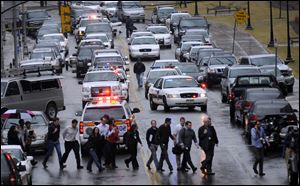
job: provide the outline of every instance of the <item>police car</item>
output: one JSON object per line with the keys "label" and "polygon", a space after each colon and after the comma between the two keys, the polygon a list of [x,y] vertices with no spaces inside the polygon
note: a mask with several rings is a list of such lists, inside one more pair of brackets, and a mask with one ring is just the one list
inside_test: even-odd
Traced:
{"label": "police car", "polygon": [[150,106],[151,110],[157,110],[157,107],[160,105],[164,106],[164,111],[169,111],[171,107],[187,107],[191,110],[197,106],[201,107],[202,112],[206,112],[208,99],[206,90],[200,87],[200,86],[194,78],[189,76],[178,75],[180,76],[165,76],[160,78],[155,82],[153,86],[150,86],[148,98],[149,96]]}
{"label": "police car", "polygon": [[158,25],[154,25],[152,26],[148,26],[146,30],[152,32],[156,40],[160,46],[166,46],[167,48],[171,48],[172,44],[171,43],[171,36],[170,32],[166,26]]}
{"label": "police car", "polygon": [[[110,67],[115,69],[120,68],[125,69],[123,70],[129,71],[128,64],[129,66],[129,62],[128,62],[126,57],[124,57],[119,53],[108,50],[106,51],[108,52],[102,52],[98,50],[96,51],[94,51],[94,52],[91,65],[94,67],[101,68],[110,68]],[[106,50],[101,50],[104,51]]]}
{"label": "police car", "polygon": [[129,99],[128,89],[123,89],[122,82],[120,82],[120,78],[117,72],[114,71],[110,69],[98,69],[87,72],[83,81],[78,83],[83,84],[82,89],[82,106],[83,108],[85,104],[90,101],[94,98],[106,96],[117,96],[120,98],[125,99]]}
{"label": "police car", "polygon": [[101,117],[106,114],[115,119],[115,125],[117,125],[119,129],[119,133],[120,141],[116,142],[120,145],[123,144],[123,137],[126,132],[130,130],[132,124],[136,124],[134,113],[141,112],[138,108],[131,109],[128,103],[124,100],[120,101],[117,96],[105,96],[103,97],[99,97],[95,99],[91,102],[88,102],[82,112],[78,112],[76,116],[81,116],[79,127],[79,138],[81,146],[85,144],[88,140],[88,138],[92,131],[95,126],[95,122],[100,122]]}
{"label": "police car", "polygon": [[135,58],[153,58],[160,59],[160,48],[157,42],[156,41],[154,36],[143,36],[139,37],[135,37],[132,41],[129,47],[129,56],[131,61],[134,61]]}

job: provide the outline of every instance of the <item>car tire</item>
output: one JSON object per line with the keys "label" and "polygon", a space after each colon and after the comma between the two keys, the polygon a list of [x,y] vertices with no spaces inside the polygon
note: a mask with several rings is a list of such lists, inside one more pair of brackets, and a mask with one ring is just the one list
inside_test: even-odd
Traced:
{"label": "car tire", "polygon": [[160,55],[155,59],[160,60]]}
{"label": "car tire", "polygon": [[142,19],[142,22],[145,23],[145,19]]}
{"label": "car tire", "polygon": [[169,112],[170,110],[170,108],[167,103],[166,97],[163,97],[164,109],[165,112]]}
{"label": "car tire", "polygon": [[57,115],[57,111],[58,113],[56,105],[54,104],[56,103],[49,103],[46,108],[46,114],[50,120],[53,120]]}
{"label": "car tire", "polygon": [[289,85],[288,87],[287,85],[287,89],[288,93],[293,93],[293,85]]}
{"label": "car tire", "polygon": [[150,107],[152,111],[157,110],[158,105],[154,103],[152,97],[151,96],[149,97]]}
{"label": "car tire", "polygon": [[195,106],[189,106],[188,109],[189,111],[193,111],[195,108]]}
{"label": "car tire", "polygon": [[84,109],[84,108],[87,103],[87,101],[82,101],[82,109]]}
{"label": "car tire", "polygon": [[203,105],[202,107],[201,105],[201,111],[203,112],[207,112],[207,105]]}
{"label": "car tire", "polygon": [[130,55],[129,54],[129,58],[132,63],[135,59],[135,58]]}

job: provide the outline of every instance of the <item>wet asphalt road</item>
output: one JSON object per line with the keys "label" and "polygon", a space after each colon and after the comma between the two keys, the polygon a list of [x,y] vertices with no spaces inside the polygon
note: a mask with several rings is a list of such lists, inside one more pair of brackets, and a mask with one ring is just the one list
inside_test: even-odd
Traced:
{"label": "wet asphalt road", "polygon": [[[216,129],[220,143],[215,149],[215,154],[213,164],[213,170],[217,174],[214,176],[206,177],[199,171],[200,163],[204,158],[204,153],[193,145],[191,154],[193,163],[198,167],[198,171],[194,175],[191,171],[187,173],[176,172],[176,161],[174,156],[171,151],[173,145],[170,141],[169,148],[169,152],[170,160],[174,168],[174,172],[170,175],[167,165],[164,164],[165,173],[160,173],[156,172],[153,163],[151,172],[145,166],[150,154],[145,139],[146,130],[150,127],[150,120],[156,119],[159,125],[163,123],[164,119],[168,117],[172,118],[173,123],[178,123],[181,116],[193,122],[193,127],[197,132],[200,125],[200,117],[202,113],[198,107],[193,111],[188,111],[185,109],[173,109],[168,113],[164,113],[163,107],[158,107],[158,111],[150,111],[149,102],[144,97],[144,88],[138,88],[132,69],[134,63],[131,64],[130,104],[131,108],[138,107],[142,111],[136,115],[142,140],[144,146],[138,148],[138,161],[140,165],[139,170],[135,171],[131,169],[127,169],[123,161],[129,156],[121,153],[117,154],[116,163],[119,168],[98,173],[94,164],[93,167],[93,173],[88,173],[86,167],[88,159],[85,156],[82,160],[82,164],[85,168],[81,170],[77,170],[74,154],[71,152],[66,163],[67,167],[63,171],[59,170],[58,158],[55,151],[48,162],[48,169],[44,169],[41,163],[44,156],[43,154],[36,154],[36,158],[39,162],[33,170],[33,184],[56,184],[60,185],[75,184],[86,185],[111,184],[117,185],[124,184],[128,185],[147,184],[182,184],[186,185],[195,184],[223,184],[230,185],[249,184],[258,185],[281,184],[287,184],[287,179],[286,166],[283,158],[280,157],[280,150],[276,150],[268,155],[265,159],[264,169],[267,176],[261,178],[253,173],[252,167],[254,155],[250,147],[245,141],[242,135],[242,130],[237,126],[231,125],[229,117],[229,108],[227,104],[222,104],[221,101],[219,87],[215,87],[208,91],[209,102],[208,103],[208,113],[212,118],[212,122]],[[63,73],[64,77],[62,84],[64,93],[66,109],[58,114],[61,120],[61,129],[66,128],[74,118],[81,119],[75,116],[76,112],[81,110],[81,86],[75,76],[70,70]],[[218,46],[226,48],[233,45],[223,43],[231,39],[229,35],[219,30],[217,26],[212,25],[212,29],[213,39]],[[125,30],[123,25],[123,33],[115,38],[115,47],[121,49],[124,55],[128,55],[128,48],[125,38]],[[174,59],[174,55],[176,46],[174,44],[171,49],[161,49],[161,59]],[[70,54],[75,53],[75,41],[74,36],[69,36],[69,42]],[[55,20],[60,20],[56,11],[50,11]],[[144,29],[146,24],[136,23],[137,29]],[[148,70],[153,61],[149,60],[144,62]],[[63,140],[61,139],[62,152],[64,152]],[[244,56],[241,46],[239,53]],[[294,94],[298,94],[299,90],[297,87]],[[160,151],[158,151],[158,159],[160,155]]]}

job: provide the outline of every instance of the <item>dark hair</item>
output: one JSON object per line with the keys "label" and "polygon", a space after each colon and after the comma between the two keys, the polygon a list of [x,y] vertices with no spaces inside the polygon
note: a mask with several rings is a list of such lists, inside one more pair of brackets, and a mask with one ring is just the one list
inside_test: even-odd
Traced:
{"label": "dark hair", "polygon": [[165,123],[170,122],[171,122],[171,118],[166,118],[165,121]]}
{"label": "dark hair", "polygon": [[73,118],[72,123],[78,123],[78,122],[75,118],[74,120]]}
{"label": "dark hair", "polygon": [[60,120],[58,119],[60,118],[56,117],[54,119],[53,117],[53,122],[58,121]]}
{"label": "dark hair", "polygon": [[113,117],[109,119],[108,123],[109,125],[114,124],[114,120],[115,120]]}
{"label": "dark hair", "polygon": [[14,125],[12,125],[9,130],[7,134],[9,136],[13,135],[15,132],[16,126]]}
{"label": "dark hair", "polygon": [[24,125],[25,123],[24,124],[24,119],[19,119],[19,123],[20,125]]}
{"label": "dark hair", "polygon": [[[94,127],[92,131],[92,136],[96,136],[95,132],[97,128],[98,127]],[[98,128],[99,132],[97,135],[98,137],[100,134],[100,130]]]}
{"label": "dark hair", "polygon": [[180,117],[180,120],[185,120],[185,117]]}
{"label": "dark hair", "polygon": [[31,122],[30,121],[26,121],[25,123],[26,127],[27,125],[31,125]]}
{"label": "dark hair", "polygon": [[191,124],[193,123],[190,121],[186,121],[185,124],[187,127],[190,123]]}
{"label": "dark hair", "polygon": [[131,131],[133,131],[137,128],[137,124],[132,124],[131,127]]}
{"label": "dark hair", "polygon": [[153,122],[157,123],[156,120],[151,120],[150,124],[151,123],[152,125]]}
{"label": "dark hair", "polygon": [[109,116],[106,114],[102,116],[101,119],[102,121],[105,117],[105,119],[109,120]]}

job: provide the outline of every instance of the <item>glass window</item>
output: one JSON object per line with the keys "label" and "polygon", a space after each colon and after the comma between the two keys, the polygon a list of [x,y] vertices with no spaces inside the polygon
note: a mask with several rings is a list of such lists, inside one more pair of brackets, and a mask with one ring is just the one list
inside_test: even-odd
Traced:
{"label": "glass window", "polygon": [[83,81],[83,82],[87,82],[104,81],[118,81],[118,75],[116,73],[112,72],[103,72],[99,73],[87,73]]}
{"label": "glass window", "polygon": [[36,82],[31,82],[31,86],[32,92],[37,92],[41,91],[41,82],[39,81],[34,81]]}
{"label": "glass window", "polygon": [[176,70],[172,71],[152,71],[152,72],[150,71],[149,73],[148,80],[157,79],[163,76],[167,76],[176,75],[178,74]]}
{"label": "glass window", "polygon": [[9,175],[10,171],[10,167],[7,160],[6,159],[4,154],[2,152],[1,154],[1,178],[5,176]]}
{"label": "glass window", "polygon": [[17,82],[12,82],[10,83],[9,84],[6,92],[6,96],[8,96],[19,95],[20,93],[19,88]]}
{"label": "glass window", "polygon": [[5,90],[8,83],[6,82],[1,82],[1,97],[5,96],[4,95]]}
{"label": "glass window", "polygon": [[23,91],[24,94],[32,92],[31,91],[31,83],[28,81],[22,80],[20,81]]}
{"label": "glass window", "polygon": [[120,106],[115,106],[117,107],[112,107],[94,108],[90,108],[86,109],[85,113],[84,114],[83,120],[86,121],[99,121],[102,116],[106,114],[116,119],[126,119],[126,114],[125,116],[124,109]]}
{"label": "glass window", "polygon": [[[251,62],[252,64],[257,66],[270,65],[275,65],[275,56],[265,56],[267,57],[251,58]],[[277,60],[277,64],[281,64],[282,63],[278,57]]]}
{"label": "glass window", "polygon": [[215,57],[211,58],[211,59],[209,63],[211,65],[232,65],[236,63],[236,61],[234,57]]}
{"label": "glass window", "polygon": [[59,88],[59,85],[57,80],[55,79],[51,80],[45,80],[41,82],[42,85],[42,89],[55,89]]}
{"label": "glass window", "polygon": [[25,159],[25,157],[22,152],[18,149],[3,149],[4,152],[6,152],[10,153],[12,157],[17,159],[19,161],[24,161]]}
{"label": "glass window", "polygon": [[156,44],[155,38],[135,38],[132,42],[131,44],[134,45],[141,45],[152,44]]}
{"label": "glass window", "polygon": [[166,79],[164,84],[164,88],[170,88],[187,87],[198,87],[198,83],[192,78],[173,78],[171,79]]}
{"label": "glass window", "polygon": [[160,86],[161,88],[162,83],[162,79],[159,79],[155,82],[154,87],[157,88]]}
{"label": "glass window", "polygon": [[165,27],[150,27],[146,29],[154,34],[164,34],[169,33],[168,29]]}
{"label": "glass window", "polygon": [[254,110],[255,113],[259,113],[261,115],[269,115],[283,113],[293,113],[293,110],[289,103],[278,103],[275,102],[271,104],[256,104]]}
{"label": "glass window", "polygon": [[230,69],[230,73],[229,77],[231,78],[235,78],[239,75],[253,74],[257,74],[261,72],[257,69],[232,69],[231,71]]}

